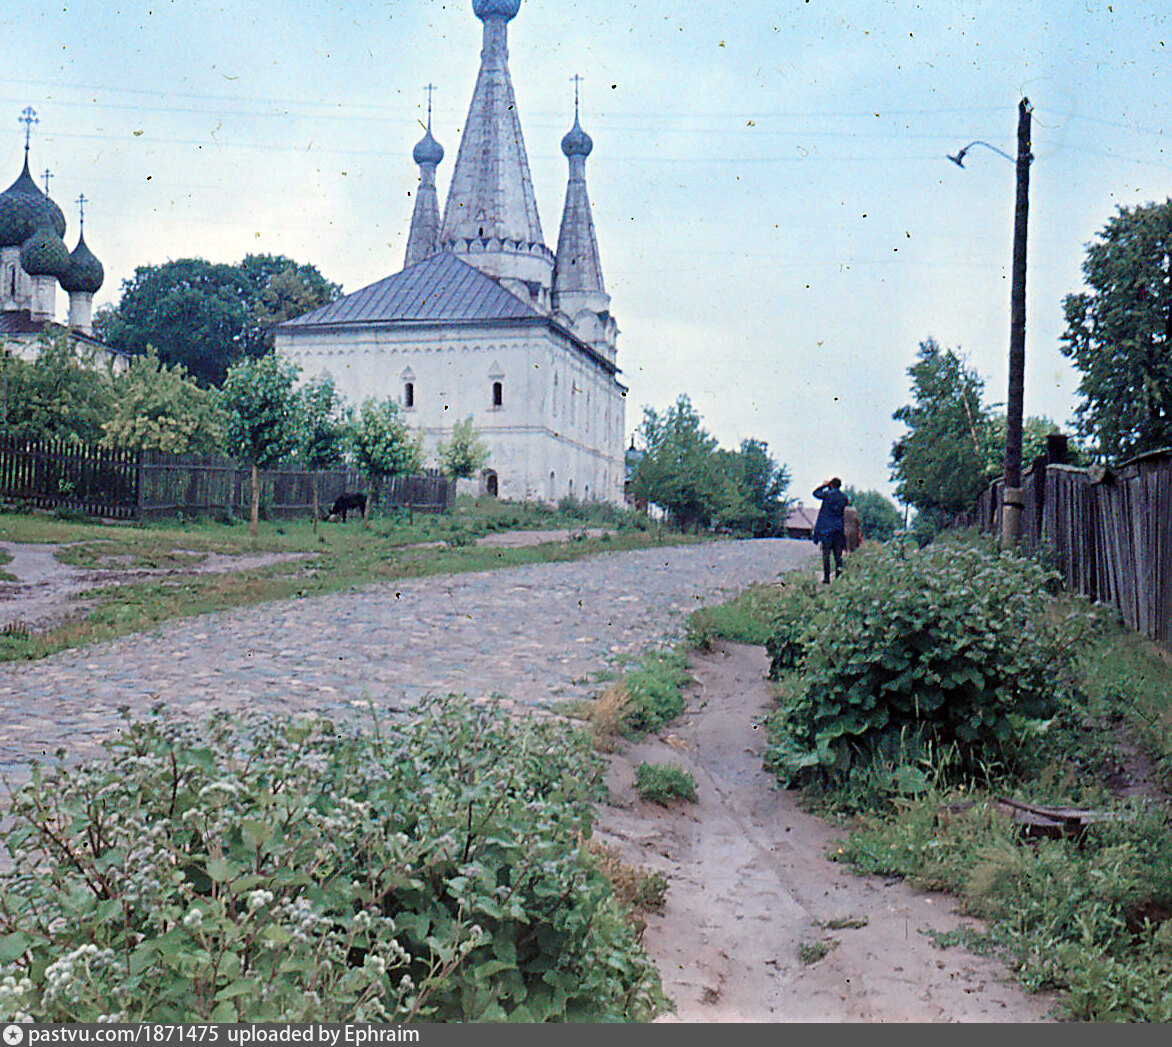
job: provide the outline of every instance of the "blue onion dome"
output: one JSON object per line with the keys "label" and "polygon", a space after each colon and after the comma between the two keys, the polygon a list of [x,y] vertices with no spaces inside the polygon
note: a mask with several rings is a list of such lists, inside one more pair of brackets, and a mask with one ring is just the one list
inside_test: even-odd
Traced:
{"label": "blue onion dome", "polygon": [[95,293],[101,288],[104,280],[104,268],[85,243],[83,233],[70,256],[70,266],[65,275],[60,278],[60,284],[65,291],[72,293],[78,292]]}
{"label": "blue onion dome", "polygon": [[438,165],[443,160],[444,154],[443,148],[433,137],[429,127],[424,137],[415,146],[413,152],[413,159],[417,165],[430,164]]}
{"label": "blue onion dome", "polygon": [[582,129],[576,116],[573,128],[563,137],[561,144],[562,151],[568,157],[578,156],[585,157],[591,153],[593,146],[592,138]]}
{"label": "blue onion dome", "polygon": [[521,0],[473,0],[473,6],[474,12],[479,19],[483,21],[491,17],[502,17],[508,21],[516,16],[519,10]]}
{"label": "blue onion dome", "polygon": [[64,216],[59,207],[38,188],[29,173],[27,155],[23,171],[14,183],[0,195],[0,247],[20,246],[42,225],[48,225],[55,229],[59,237],[64,236],[66,225]]}
{"label": "blue onion dome", "polygon": [[20,253],[21,267],[31,276],[51,276],[61,279],[68,273],[72,260],[69,252],[61,238],[51,224],[45,224],[38,228],[22,245]]}

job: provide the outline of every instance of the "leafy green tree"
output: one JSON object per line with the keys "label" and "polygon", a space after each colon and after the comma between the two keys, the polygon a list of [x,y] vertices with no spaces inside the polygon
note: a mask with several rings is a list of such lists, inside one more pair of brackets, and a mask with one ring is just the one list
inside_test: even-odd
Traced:
{"label": "leafy green tree", "polygon": [[94,444],[99,442],[110,396],[111,381],[110,372],[63,331],[53,335],[41,335],[36,359],[30,362],[4,352],[0,357],[0,382],[3,398],[3,421],[8,433],[32,440],[54,439],[75,443]]}
{"label": "leafy green tree", "polygon": [[[298,455],[310,470],[328,469],[343,462],[349,430],[349,416],[330,376],[322,375],[309,381],[298,390]],[[320,510],[317,474],[311,476],[313,524],[313,532],[317,532]]]}
{"label": "leafy green tree", "polygon": [[741,526],[755,538],[783,533],[789,501],[786,496],[790,478],[786,467],[777,463],[769,454],[767,442],[754,439],[742,440],[737,456],[739,472],[736,479],[750,513]]}
{"label": "leafy green tree", "polygon": [[192,258],[136,268],[134,278],[124,281],[119,305],[99,310],[94,320],[95,333],[106,342],[134,353],[145,353],[149,344],[155,346],[162,361],[169,366],[183,365],[186,371],[204,384],[221,384],[230,365],[244,357],[244,330],[247,313],[248,288],[237,267]]}
{"label": "leafy green tree", "polygon": [[389,476],[414,474],[421,471],[423,462],[422,439],[421,434],[414,432],[404,418],[398,404],[394,399],[388,397],[383,399],[367,398],[361,405],[352,422],[350,440],[355,459],[359,467],[371,478],[377,502],[381,497],[383,481]]}
{"label": "leafy green tree", "polygon": [[221,449],[225,422],[218,391],[200,386],[189,377],[182,365],[166,366],[153,346],[148,346],[145,354],[133,358],[128,369],[113,377],[108,418],[102,424],[102,445],[110,447],[126,447],[177,453],[211,454]]}
{"label": "leafy green tree", "polygon": [[453,479],[468,478],[478,474],[490,457],[490,451],[483,443],[473,427],[473,418],[470,416],[454,425],[451,440],[438,444],[437,455],[441,469]]}
{"label": "leafy green tree", "polygon": [[299,264],[286,257],[267,255],[247,255],[238,267],[249,289],[249,298],[244,337],[245,352],[248,356],[256,358],[272,350],[274,341],[274,326],[302,315],[335,300],[341,293],[341,286],[325,279],[314,265]]}
{"label": "leafy green tree", "polygon": [[270,353],[257,361],[242,361],[229,368],[223,384],[222,397],[227,419],[225,442],[230,452],[247,462],[251,468],[251,490],[250,536],[257,537],[259,512],[259,469],[273,465],[289,455],[297,447],[299,432],[299,406],[295,388],[299,367]]}
{"label": "leafy green tree", "polygon": [[674,523],[683,529],[708,527],[721,504],[728,501],[730,476],[726,464],[718,457],[718,441],[703,429],[700,418],[686,394],[681,394],[674,405],[661,414],[650,407],[644,407],[644,417],[640,430],[645,449],[635,468],[633,486],[635,496],[657,505],[667,512]]}
{"label": "leafy green tree", "polygon": [[892,417],[903,422],[909,431],[894,443],[890,459],[898,499],[918,509],[918,514],[939,527],[956,514],[971,507],[982,490],[1002,471],[990,450],[997,445],[990,418],[982,404],[983,382],[953,350],[944,350],[931,338],[921,343],[916,362],[907,370],[911,381],[912,403],[896,410]]}
{"label": "leafy green tree", "polygon": [[862,535],[864,539],[882,542],[889,540],[903,525],[903,516],[896,504],[877,490],[860,491],[852,487],[847,487],[843,489],[851,504],[859,514]]}
{"label": "leafy green tree", "polygon": [[1119,209],[1088,249],[1082,268],[1088,290],[1066,296],[1064,306],[1066,325],[1061,348],[1081,373],[1079,392],[1081,399],[1075,413],[1078,432],[1091,441],[1096,453],[1103,458],[1123,458],[1172,445],[1172,199],[1163,203]]}
{"label": "leafy green tree", "polygon": [[95,332],[106,342],[140,354],[153,344],[166,365],[182,364],[193,377],[205,384],[221,384],[231,364],[247,358],[257,359],[272,349],[272,326],[337,298],[341,287],[325,280],[313,265],[300,265],[283,256],[249,255],[238,266],[192,258],[136,268],[134,278],[123,282],[120,303],[100,309],[94,319]]}
{"label": "leafy green tree", "polygon": [[787,471],[769,456],[767,444],[759,439],[743,440],[738,451],[719,449],[714,452],[719,478],[711,523],[725,530],[753,537],[761,537],[781,533],[784,529],[784,518],[788,505],[785,493],[789,480]]}

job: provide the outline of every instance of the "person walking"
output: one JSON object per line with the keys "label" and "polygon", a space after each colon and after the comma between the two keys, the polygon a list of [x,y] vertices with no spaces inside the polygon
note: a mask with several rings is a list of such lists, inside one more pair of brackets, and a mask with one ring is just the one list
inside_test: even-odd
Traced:
{"label": "person walking", "polygon": [[823,584],[829,584],[831,557],[833,553],[836,577],[841,574],[844,550],[846,545],[844,522],[844,512],[849,503],[847,496],[841,491],[841,479],[834,477],[816,489],[812,495],[820,500],[821,504],[812,535],[813,541],[821,545],[823,565]]}

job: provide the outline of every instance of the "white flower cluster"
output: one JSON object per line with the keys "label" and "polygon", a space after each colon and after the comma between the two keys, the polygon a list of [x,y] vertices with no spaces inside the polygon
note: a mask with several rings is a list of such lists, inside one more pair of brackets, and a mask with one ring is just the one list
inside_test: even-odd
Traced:
{"label": "white flower cluster", "polygon": [[263,907],[269,904],[274,900],[274,896],[272,892],[264,889],[258,889],[249,893],[247,903],[249,911],[254,911]]}
{"label": "white flower cluster", "polygon": [[222,793],[228,796],[236,796],[240,794],[241,788],[239,784],[230,780],[223,779],[211,782],[204,786],[200,789],[198,795],[201,799],[206,797],[213,796],[217,793]]}
{"label": "white flower cluster", "polygon": [[47,967],[44,974],[45,982],[44,999],[47,1004],[61,998],[78,999],[93,981],[94,975],[108,971],[118,976],[124,968],[117,960],[114,951],[110,949],[100,949],[92,943],[87,943],[71,951]]}
{"label": "white flower cluster", "polygon": [[33,985],[29,978],[23,975],[7,974],[0,981],[0,1020],[16,1022],[30,1022],[35,1019],[21,1008],[26,1004]]}

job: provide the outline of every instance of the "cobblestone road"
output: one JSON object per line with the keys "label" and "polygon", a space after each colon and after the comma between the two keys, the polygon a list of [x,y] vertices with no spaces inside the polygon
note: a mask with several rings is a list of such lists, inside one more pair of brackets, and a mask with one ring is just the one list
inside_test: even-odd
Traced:
{"label": "cobblestone road", "polygon": [[314,710],[336,718],[355,716],[370,701],[385,715],[405,712],[425,694],[462,693],[474,698],[500,694],[524,706],[543,707],[594,693],[594,677],[618,656],[636,653],[654,642],[681,637],[688,612],[754,582],[771,580],[809,560],[813,546],[806,542],[776,539],[717,543],[608,554],[572,563],[551,563],[382,584],[355,591],[176,620],[147,633],[62,654],[34,663],[0,665],[0,774],[14,783],[26,777],[29,758],[50,758],[61,748],[72,761],[101,753],[100,742],[118,731],[121,705],[141,715],[160,699],[169,711],[199,718],[218,709],[262,708],[291,712]]}

